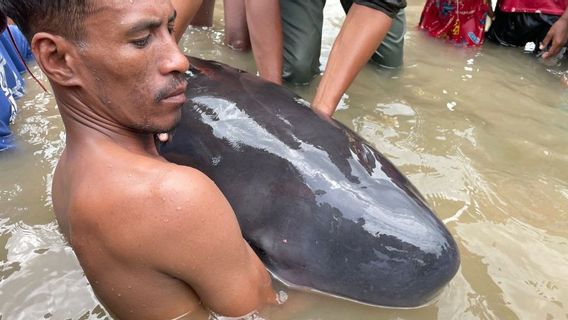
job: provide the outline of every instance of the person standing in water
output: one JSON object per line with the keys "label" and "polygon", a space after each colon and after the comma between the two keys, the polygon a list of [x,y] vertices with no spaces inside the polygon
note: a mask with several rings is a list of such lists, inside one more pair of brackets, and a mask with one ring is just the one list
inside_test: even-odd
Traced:
{"label": "person standing in water", "polygon": [[[319,73],[323,18],[324,0],[226,0],[232,4],[225,8],[226,42],[233,47],[244,49],[251,45],[259,75],[267,80],[280,84],[283,80],[295,84],[307,84]],[[370,59],[385,68],[397,68],[403,65],[404,36],[406,31],[405,0],[340,0],[347,15],[330,53],[328,62],[311,106],[320,113],[329,116],[333,114],[343,94]]]}
{"label": "person standing in water", "polygon": [[542,52],[543,59],[548,59],[554,57],[560,53],[562,48],[568,43],[568,1],[564,0],[497,0],[495,16],[487,35],[488,39],[505,46],[525,47],[525,51],[536,52]]}
{"label": "person standing in water", "polygon": [[95,293],[112,314],[121,319],[170,319],[192,314],[204,308],[225,316],[242,316],[276,299],[269,276],[262,263],[242,237],[234,212],[215,184],[202,173],[194,169],[170,163],[158,155],[153,134],[169,131],[179,121],[187,83],[183,75],[188,68],[188,60],[180,51],[172,34],[176,13],[169,0],[3,0],[0,4],[2,16],[12,18],[29,40],[37,63],[50,81],[65,127],[66,145],[55,171],[52,192],[54,209],[61,231],[72,246]]}
{"label": "person standing in water", "polygon": [[28,61],[33,58],[30,48],[24,36],[18,28],[14,25],[8,25],[6,17],[0,17],[1,26],[0,27],[0,127],[0,151],[10,149],[16,147],[15,138],[9,125],[14,121],[18,108],[16,100],[23,96],[25,87],[25,82],[22,76],[26,69],[21,59]]}

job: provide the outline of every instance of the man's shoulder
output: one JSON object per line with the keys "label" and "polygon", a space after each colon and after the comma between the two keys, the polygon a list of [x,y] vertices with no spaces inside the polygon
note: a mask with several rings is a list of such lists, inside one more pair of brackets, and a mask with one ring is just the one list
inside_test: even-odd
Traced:
{"label": "man's shoulder", "polygon": [[126,161],[116,166],[109,166],[108,171],[97,179],[99,183],[106,186],[100,190],[112,191],[110,197],[116,200],[131,201],[138,201],[142,199],[146,201],[161,201],[162,197],[170,202],[185,199],[189,196],[211,190],[217,190],[216,186],[205,174],[194,168],[180,165],[164,161],[159,161],[152,159],[132,159],[132,161]]}
{"label": "man's shoulder", "polygon": [[[153,253],[169,247],[175,247],[180,240],[194,234],[193,229],[204,227],[199,223],[207,218],[211,203],[230,207],[217,187],[206,175],[195,169],[168,163],[156,163],[152,167],[138,166],[131,167],[131,171],[125,171],[110,178],[102,178],[96,195],[90,197],[89,204],[81,208],[83,214],[78,221],[82,221],[83,225],[92,230],[94,225],[98,231],[96,237],[107,240],[103,241],[112,245],[112,251],[121,253],[130,252],[127,256],[137,256],[142,253],[134,249],[140,246],[148,248]],[[148,252],[142,254],[148,258]],[[121,182],[114,183],[110,179]]]}
{"label": "man's shoulder", "polygon": [[71,193],[74,212],[82,217],[79,221],[87,222],[92,220],[99,224],[103,219],[109,228],[115,222],[121,221],[133,228],[139,228],[140,236],[153,227],[151,221],[167,221],[175,218],[174,216],[184,215],[183,223],[191,223],[194,217],[199,214],[203,204],[223,197],[216,185],[203,173],[193,168],[156,160],[133,159],[141,161],[131,161],[127,164],[98,164],[99,168],[81,176],[80,181]]}
{"label": "man's shoulder", "polygon": [[193,202],[202,200],[210,195],[216,195],[221,193],[213,181],[206,175],[197,169],[185,166],[178,165],[171,163],[166,163],[159,171],[154,173],[154,181],[150,182],[150,186],[155,193],[168,199],[174,203],[177,201],[187,201],[189,196],[195,201]]}
{"label": "man's shoulder", "polygon": [[155,163],[148,163],[139,166],[133,169],[132,174],[128,171],[123,172],[117,179],[117,183],[114,188],[117,195],[121,194],[117,200],[126,204],[130,203],[136,208],[136,203],[145,205],[139,209],[144,211],[156,209],[163,213],[170,211],[179,211],[178,208],[189,205],[193,208],[198,208],[201,203],[215,197],[220,195],[220,191],[211,179],[203,173],[196,169],[167,162],[158,161]]}
{"label": "man's shoulder", "polygon": [[181,247],[192,252],[199,249],[199,244],[214,232],[225,230],[229,226],[237,225],[236,219],[230,205],[213,181],[203,173],[193,168],[169,164],[161,168],[159,173],[152,172],[154,181],[147,184],[146,188],[151,189],[143,195],[141,194],[124,201],[123,205],[134,203],[132,212],[128,217],[132,222],[132,230],[138,234],[137,245],[142,244],[153,252],[154,257],[177,256],[173,253]]}

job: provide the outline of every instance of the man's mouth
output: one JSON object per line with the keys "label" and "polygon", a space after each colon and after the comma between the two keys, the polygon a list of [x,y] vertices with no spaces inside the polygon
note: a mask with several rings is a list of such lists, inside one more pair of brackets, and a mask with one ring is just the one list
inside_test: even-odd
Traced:
{"label": "man's mouth", "polygon": [[169,93],[161,100],[162,102],[171,103],[182,104],[186,102],[185,90],[186,90],[187,83],[184,81],[175,89]]}

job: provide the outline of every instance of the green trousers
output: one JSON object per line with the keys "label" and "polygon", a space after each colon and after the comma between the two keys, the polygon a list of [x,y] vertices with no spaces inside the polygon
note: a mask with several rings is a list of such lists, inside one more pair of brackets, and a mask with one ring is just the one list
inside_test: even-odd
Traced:
{"label": "green trousers", "polygon": [[[315,76],[319,74],[322,32],[324,0],[280,0],[284,43],[283,79],[291,83],[302,84],[309,83]],[[384,39],[372,57],[373,61],[384,67],[395,68],[402,66],[403,58],[404,37],[406,30],[406,18],[404,10],[400,10],[393,20],[392,26]],[[342,4],[347,13],[352,2],[348,0],[341,0]]]}

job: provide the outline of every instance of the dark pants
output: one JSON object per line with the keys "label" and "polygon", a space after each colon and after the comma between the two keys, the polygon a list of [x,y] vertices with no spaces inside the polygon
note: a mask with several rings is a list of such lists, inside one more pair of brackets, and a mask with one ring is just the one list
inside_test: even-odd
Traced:
{"label": "dark pants", "polygon": [[559,16],[546,14],[530,13],[509,13],[500,11],[497,7],[495,14],[495,18],[491,25],[490,29],[486,34],[488,39],[505,46],[524,46],[528,42],[533,42],[538,45],[544,39],[550,28],[559,18]]}
{"label": "dark pants", "polygon": [[[299,84],[306,84],[319,74],[323,18],[323,10],[326,0],[280,0],[284,41],[284,51],[283,78],[287,81]],[[406,31],[406,17],[403,9],[393,19],[392,25],[384,40],[374,54],[372,60],[385,67],[396,68],[402,65],[403,57],[404,35]],[[340,0],[346,13],[353,3],[349,0]]]}

